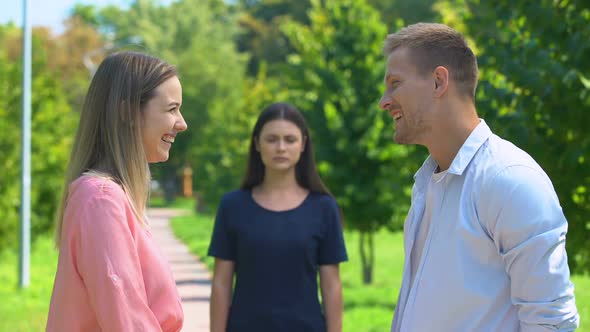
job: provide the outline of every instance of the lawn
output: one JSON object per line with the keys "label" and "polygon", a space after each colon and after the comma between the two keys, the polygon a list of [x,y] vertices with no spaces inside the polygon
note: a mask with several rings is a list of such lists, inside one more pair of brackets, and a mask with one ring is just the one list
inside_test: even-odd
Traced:
{"label": "lawn", "polygon": [[23,332],[44,331],[46,323],[49,304],[57,261],[57,252],[53,246],[53,239],[49,236],[38,237],[32,248],[30,277],[30,286],[22,291],[18,287],[18,255],[12,251],[4,251],[0,255],[0,331]]}
{"label": "lawn", "polygon": [[[341,276],[343,285],[344,307],[344,332],[380,332],[389,330],[401,279],[403,259],[402,233],[379,232],[375,238],[376,261],[374,275],[374,282],[370,285],[362,285],[361,278],[360,259],[358,253],[358,233],[346,231],[345,236],[350,261],[341,265]],[[199,215],[174,218],[172,222],[172,227],[177,237],[187,244],[192,252],[203,259],[211,269],[212,259],[206,256],[212,227],[212,217]],[[576,287],[576,300],[578,309],[582,318],[581,328],[576,331],[585,332],[590,332],[590,323],[586,323],[586,317],[590,317],[590,276],[573,276],[572,279]]]}
{"label": "lawn", "polygon": [[149,208],[173,208],[178,209],[193,210],[195,206],[195,199],[193,198],[180,197],[176,198],[170,203],[166,202],[164,198],[160,196],[151,196],[149,203]]}

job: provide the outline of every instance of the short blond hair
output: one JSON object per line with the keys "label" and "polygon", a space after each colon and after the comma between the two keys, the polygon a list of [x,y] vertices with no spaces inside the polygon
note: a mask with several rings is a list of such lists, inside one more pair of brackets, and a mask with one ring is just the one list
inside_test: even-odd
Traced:
{"label": "short blond hair", "polygon": [[383,51],[387,57],[397,49],[406,48],[410,51],[412,60],[421,75],[428,75],[438,66],[443,66],[448,69],[450,77],[456,82],[458,92],[469,97],[474,101],[478,77],[478,69],[476,57],[463,36],[455,30],[443,24],[431,23],[416,23],[403,28],[397,32],[388,35],[385,40]]}

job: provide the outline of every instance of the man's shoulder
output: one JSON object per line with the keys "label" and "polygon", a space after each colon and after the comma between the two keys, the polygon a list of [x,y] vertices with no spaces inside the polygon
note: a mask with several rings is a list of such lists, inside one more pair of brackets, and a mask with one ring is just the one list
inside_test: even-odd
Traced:
{"label": "man's shoulder", "polygon": [[550,191],[554,191],[550,178],[539,164],[526,152],[511,142],[493,134],[486,143],[482,147],[474,159],[471,171],[469,176],[472,176],[472,184],[476,192],[491,194],[495,192],[499,194],[508,189],[517,186],[527,187],[531,190],[541,190],[550,189]]}
{"label": "man's shoulder", "polygon": [[481,148],[476,155],[473,161],[473,170],[475,174],[483,175],[487,178],[494,177],[501,173],[510,174],[511,169],[525,168],[537,171],[544,174],[544,172],[538,163],[525,151],[513,143],[496,135],[491,135],[488,140]]}

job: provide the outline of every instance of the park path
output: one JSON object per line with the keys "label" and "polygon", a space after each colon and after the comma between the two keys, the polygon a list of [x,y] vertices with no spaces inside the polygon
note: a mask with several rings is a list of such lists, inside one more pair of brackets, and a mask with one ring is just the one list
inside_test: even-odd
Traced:
{"label": "park path", "polygon": [[171,218],[183,214],[182,210],[156,208],[150,208],[148,211],[148,217],[150,221],[150,231],[164,254],[168,259],[181,297],[185,317],[184,326],[181,332],[209,332],[209,304],[211,285],[211,276],[205,265],[199,261],[197,257],[190,253],[188,248],[174,236],[169,224]]}

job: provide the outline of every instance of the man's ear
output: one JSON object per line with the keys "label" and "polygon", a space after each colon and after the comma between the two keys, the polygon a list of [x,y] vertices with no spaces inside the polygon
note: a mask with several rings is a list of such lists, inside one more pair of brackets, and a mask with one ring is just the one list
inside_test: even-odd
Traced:
{"label": "man's ear", "polygon": [[434,92],[436,97],[440,97],[444,95],[448,89],[449,79],[449,73],[447,69],[443,66],[437,66],[434,70],[432,74],[434,88]]}

